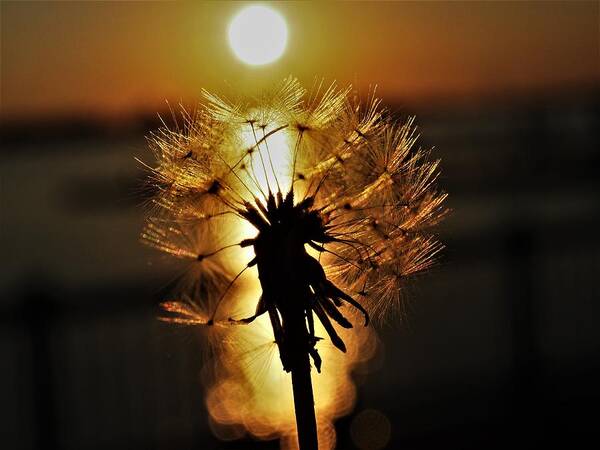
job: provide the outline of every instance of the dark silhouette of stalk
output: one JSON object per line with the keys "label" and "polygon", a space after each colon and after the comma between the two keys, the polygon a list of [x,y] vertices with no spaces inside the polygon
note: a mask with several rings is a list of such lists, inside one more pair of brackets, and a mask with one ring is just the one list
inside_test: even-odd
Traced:
{"label": "dark silhouette of stalk", "polygon": [[290,361],[297,431],[300,450],[318,450],[316,419],[315,414],[313,389],[311,379],[311,369],[308,350],[309,336],[305,323],[304,314],[294,317],[284,317],[284,323],[288,322],[285,328],[284,339],[290,343]]}
{"label": "dark silhouette of stalk", "polygon": [[304,354],[299,358],[298,367],[292,370],[292,380],[296,421],[299,445],[300,450],[318,450],[316,420],[314,406],[314,399],[312,387],[308,354]]}

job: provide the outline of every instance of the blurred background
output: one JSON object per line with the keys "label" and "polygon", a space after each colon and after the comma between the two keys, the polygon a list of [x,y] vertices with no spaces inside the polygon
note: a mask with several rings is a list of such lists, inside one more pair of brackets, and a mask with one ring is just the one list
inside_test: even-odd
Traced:
{"label": "blurred background", "polygon": [[439,230],[447,248],[440,266],[413,286],[407,321],[379,329],[383,346],[368,377],[360,377],[356,411],[337,422],[338,449],[471,449],[562,444],[568,447],[597,433],[600,355],[600,234],[600,165],[599,2],[486,2],[282,3],[273,5],[286,19],[290,31],[287,50],[279,61],[255,68],[239,63],[227,45],[226,27],[242,3],[98,2],[1,2],[0,235],[2,266],[0,273],[0,443],[7,449],[276,449],[278,442],[220,441],[211,435],[199,380],[202,340],[194,331],[157,322],[157,305],[173,272],[137,240],[143,219],[141,190],[144,174],[135,157],[151,162],[144,136],[159,125],[157,113],[170,115],[167,104],[193,104],[203,87],[218,92],[255,92],[291,73],[309,87],[318,78],[353,83],[364,93],[375,83],[389,108],[402,115],[416,115],[424,147],[433,146],[442,163],[441,186],[450,193],[451,215]]}

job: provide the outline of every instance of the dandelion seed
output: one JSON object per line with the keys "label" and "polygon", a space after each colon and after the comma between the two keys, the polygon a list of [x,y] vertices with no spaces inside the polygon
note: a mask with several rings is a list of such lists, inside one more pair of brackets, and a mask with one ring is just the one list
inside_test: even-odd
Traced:
{"label": "dandelion seed", "polygon": [[[352,408],[354,390],[349,375],[352,365],[365,360],[374,349],[372,332],[367,327],[370,317],[380,318],[400,308],[403,288],[409,278],[431,267],[442,247],[430,230],[443,217],[446,194],[435,189],[439,161],[430,161],[428,152],[416,147],[417,136],[412,118],[400,126],[391,119],[374,95],[363,105],[349,88],[319,86],[309,95],[294,78],[288,78],[272,91],[253,100],[231,101],[204,91],[205,102],[193,115],[184,111],[183,127],[172,130],[164,128],[151,135],[148,141],[157,161],[149,175],[157,193],[141,239],[149,245],[188,263],[188,269],[177,290],[178,299],[163,303],[166,321],[215,329],[219,347],[213,367],[214,378],[207,402],[213,425],[242,425],[255,437],[282,437],[282,446],[298,440],[301,450],[318,448],[317,427],[319,423],[321,448],[329,448],[336,440],[331,421]],[[311,366],[321,374],[312,379]],[[290,412],[295,408],[296,422]]]}

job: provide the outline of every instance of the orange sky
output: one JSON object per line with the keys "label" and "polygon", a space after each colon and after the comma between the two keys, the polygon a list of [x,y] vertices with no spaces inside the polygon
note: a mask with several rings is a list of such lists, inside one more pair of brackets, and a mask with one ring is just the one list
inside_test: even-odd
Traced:
{"label": "orange sky", "polygon": [[2,2],[1,113],[2,119],[74,114],[116,115],[163,108],[165,99],[173,103],[195,99],[203,86],[220,92],[227,89],[252,91],[292,73],[308,84],[316,77],[355,83],[364,90],[371,83],[378,83],[380,93],[388,99],[414,101],[435,98],[476,99],[482,96],[515,92],[540,91],[567,85],[597,85],[600,79],[599,30],[599,2],[405,2],[383,3],[285,3],[273,5],[286,17],[290,30],[288,48],[283,57],[273,64],[260,67],[248,67],[237,61],[228,47],[226,33],[229,20],[243,5],[239,3],[105,2]]}

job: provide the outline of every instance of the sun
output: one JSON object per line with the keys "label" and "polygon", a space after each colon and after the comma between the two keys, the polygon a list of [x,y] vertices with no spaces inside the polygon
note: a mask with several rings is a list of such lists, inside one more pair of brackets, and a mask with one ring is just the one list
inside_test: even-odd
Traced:
{"label": "sun", "polygon": [[229,27],[228,34],[230,46],[237,57],[248,65],[263,65],[273,62],[281,56],[286,48],[288,33],[286,22],[280,14],[269,7],[254,5],[243,9],[234,17]]}

